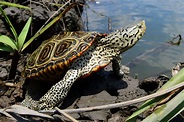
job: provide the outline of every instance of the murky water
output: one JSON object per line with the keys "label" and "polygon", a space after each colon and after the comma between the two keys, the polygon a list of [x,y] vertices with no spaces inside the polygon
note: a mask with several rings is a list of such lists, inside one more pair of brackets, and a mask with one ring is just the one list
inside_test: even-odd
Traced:
{"label": "murky water", "polygon": [[[133,76],[138,73],[138,78],[144,78],[152,75],[156,75],[160,73],[165,73],[170,74],[170,69],[178,62],[184,61],[184,45],[182,44],[179,46],[165,46],[164,44],[176,35],[181,34],[181,36],[184,36],[184,1],[182,0],[96,0],[96,2],[88,2],[89,7],[86,7],[86,11],[83,13],[83,17],[89,30],[91,31],[108,32],[108,18],[111,18],[112,30],[114,30],[126,25],[138,22],[141,20],[146,20],[147,29],[146,33],[139,43],[127,52],[123,54],[123,58],[122,62],[125,64],[129,64],[134,62],[134,65],[131,65],[131,74],[129,74]],[[142,60],[134,60],[136,58],[140,59]],[[137,57],[140,56],[141,58]]]}

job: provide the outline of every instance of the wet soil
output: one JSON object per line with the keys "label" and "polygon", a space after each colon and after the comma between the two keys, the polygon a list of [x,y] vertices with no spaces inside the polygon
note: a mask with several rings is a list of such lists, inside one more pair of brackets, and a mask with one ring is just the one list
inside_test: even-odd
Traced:
{"label": "wet soil", "polygon": [[[116,78],[112,72],[111,65],[109,65],[103,70],[93,74],[87,78],[81,79],[75,82],[61,107],[60,106],[61,109],[72,108],[78,108],[94,106],[120,102],[129,100],[144,96],[148,94],[143,90],[138,87],[139,81],[130,77],[126,75],[123,79],[120,79]],[[14,81],[9,81],[5,80],[8,74],[9,69],[11,60],[6,60],[8,61],[0,61],[2,71],[1,76],[1,85],[0,108],[5,108],[11,105],[15,104],[19,104],[24,98],[23,91],[27,90],[23,88],[23,84],[25,79],[18,75],[20,74],[20,73],[15,77],[17,77]],[[76,118],[77,120],[90,121],[96,120],[101,121],[108,121],[113,122],[119,120],[125,120],[126,117],[129,116],[135,111],[139,104],[135,105],[133,105],[126,107],[115,109],[90,112],[86,112],[78,114],[71,114],[71,116]],[[23,64],[18,64],[18,72],[23,69]],[[8,86],[4,84],[6,83],[12,83],[15,85],[13,86]],[[22,63],[22,61],[18,62]]]}

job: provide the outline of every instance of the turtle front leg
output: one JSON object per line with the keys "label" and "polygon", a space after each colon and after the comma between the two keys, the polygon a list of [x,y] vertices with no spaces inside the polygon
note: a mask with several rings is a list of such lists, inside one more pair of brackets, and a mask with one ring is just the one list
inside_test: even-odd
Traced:
{"label": "turtle front leg", "polygon": [[40,98],[38,108],[39,110],[48,109],[52,109],[57,106],[61,105],[64,99],[67,95],[67,94],[69,91],[74,82],[80,77],[78,71],[76,70],[69,69],[71,70],[68,70],[63,79],[57,83],[53,86],[51,88],[44,96]]}
{"label": "turtle front leg", "polygon": [[38,101],[41,96],[38,91],[42,90],[41,89],[41,83],[33,80],[34,81],[29,81],[29,84],[25,95],[25,99],[21,102],[21,106],[22,105],[31,109],[33,109],[37,108],[38,104]]}
{"label": "turtle front leg", "polygon": [[128,74],[129,72],[129,68],[121,64],[121,56],[120,55],[116,57],[113,57],[112,64],[112,68],[115,75],[116,76],[119,78],[121,78],[125,75],[123,74]]}

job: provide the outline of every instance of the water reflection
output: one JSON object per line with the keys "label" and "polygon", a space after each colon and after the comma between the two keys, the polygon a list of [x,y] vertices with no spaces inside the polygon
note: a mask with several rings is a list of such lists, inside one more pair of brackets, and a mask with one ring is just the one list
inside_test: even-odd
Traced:
{"label": "water reflection", "polygon": [[[176,35],[181,34],[181,36],[184,36],[184,12],[183,14],[184,6],[184,1],[180,0],[121,0],[96,0],[98,1],[97,5],[95,2],[89,2],[90,9],[86,11],[89,23],[88,24],[89,30],[92,31],[108,32],[108,16],[112,21],[112,26],[113,30],[117,29],[123,26],[125,26],[131,23],[135,23],[139,21],[145,19],[147,26],[147,30],[145,35],[135,47],[123,54],[123,63],[126,64],[133,59],[146,51],[148,51],[162,45]],[[172,68],[174,64],[180,61],[184,61],[184,55],[183,57],[184,50],[183,45],[179,46],[179,47],[175,46],[171,46],[166,48],[163,45],[163,50],[156,53],[150,54],[141,62],[133,67],[132,66],[131,73],[132,76],[137,73],[140,79],[148,76],[158,74],[162,72],[166,72]],[[97,14],[91,10],[95,10],[98,14]],[[86,16],[83,16],[85,21]]]}

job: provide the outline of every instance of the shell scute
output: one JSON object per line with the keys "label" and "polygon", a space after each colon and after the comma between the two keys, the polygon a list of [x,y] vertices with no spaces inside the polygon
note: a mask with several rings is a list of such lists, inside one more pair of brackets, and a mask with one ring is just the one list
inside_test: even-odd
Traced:
{"label": "shell scute", "polygon": [[60,60],[60,57],[69,54],[67,53],[71,51],[69,50],[73,50],[71,49],[75,48],[76,42],[78,40],[66,39],[68,40],[64,40],[60,42],[56,45],[56,48],[54,52],[53,50],[54,55],[53,53],[53,60],[57,60],[59,58]]}
{"label": "shell scute", "polygon": [[49,39],[43,42],[32,54],[28,59],[28,61],[25,70],[25,76],[29,78],[37,79],[41,79],[48,80],[56,76],[58,76],[64,73],[75,59],[83,54],[92,44],[95,40],[97,36],[99,34],[95,32],[87,32],[79,31],[77,32],[65,32],[64,34],[60,34],[56,35]]}
{"label": "shell scute", "polygon": [[56,44],[52,42],[48,43],[42,48],[42,49],[38,57],[37,58],[37,65],[41,65],[46,64],[49,60],[52,54],[52,51],[50,50],[53,50]]}

